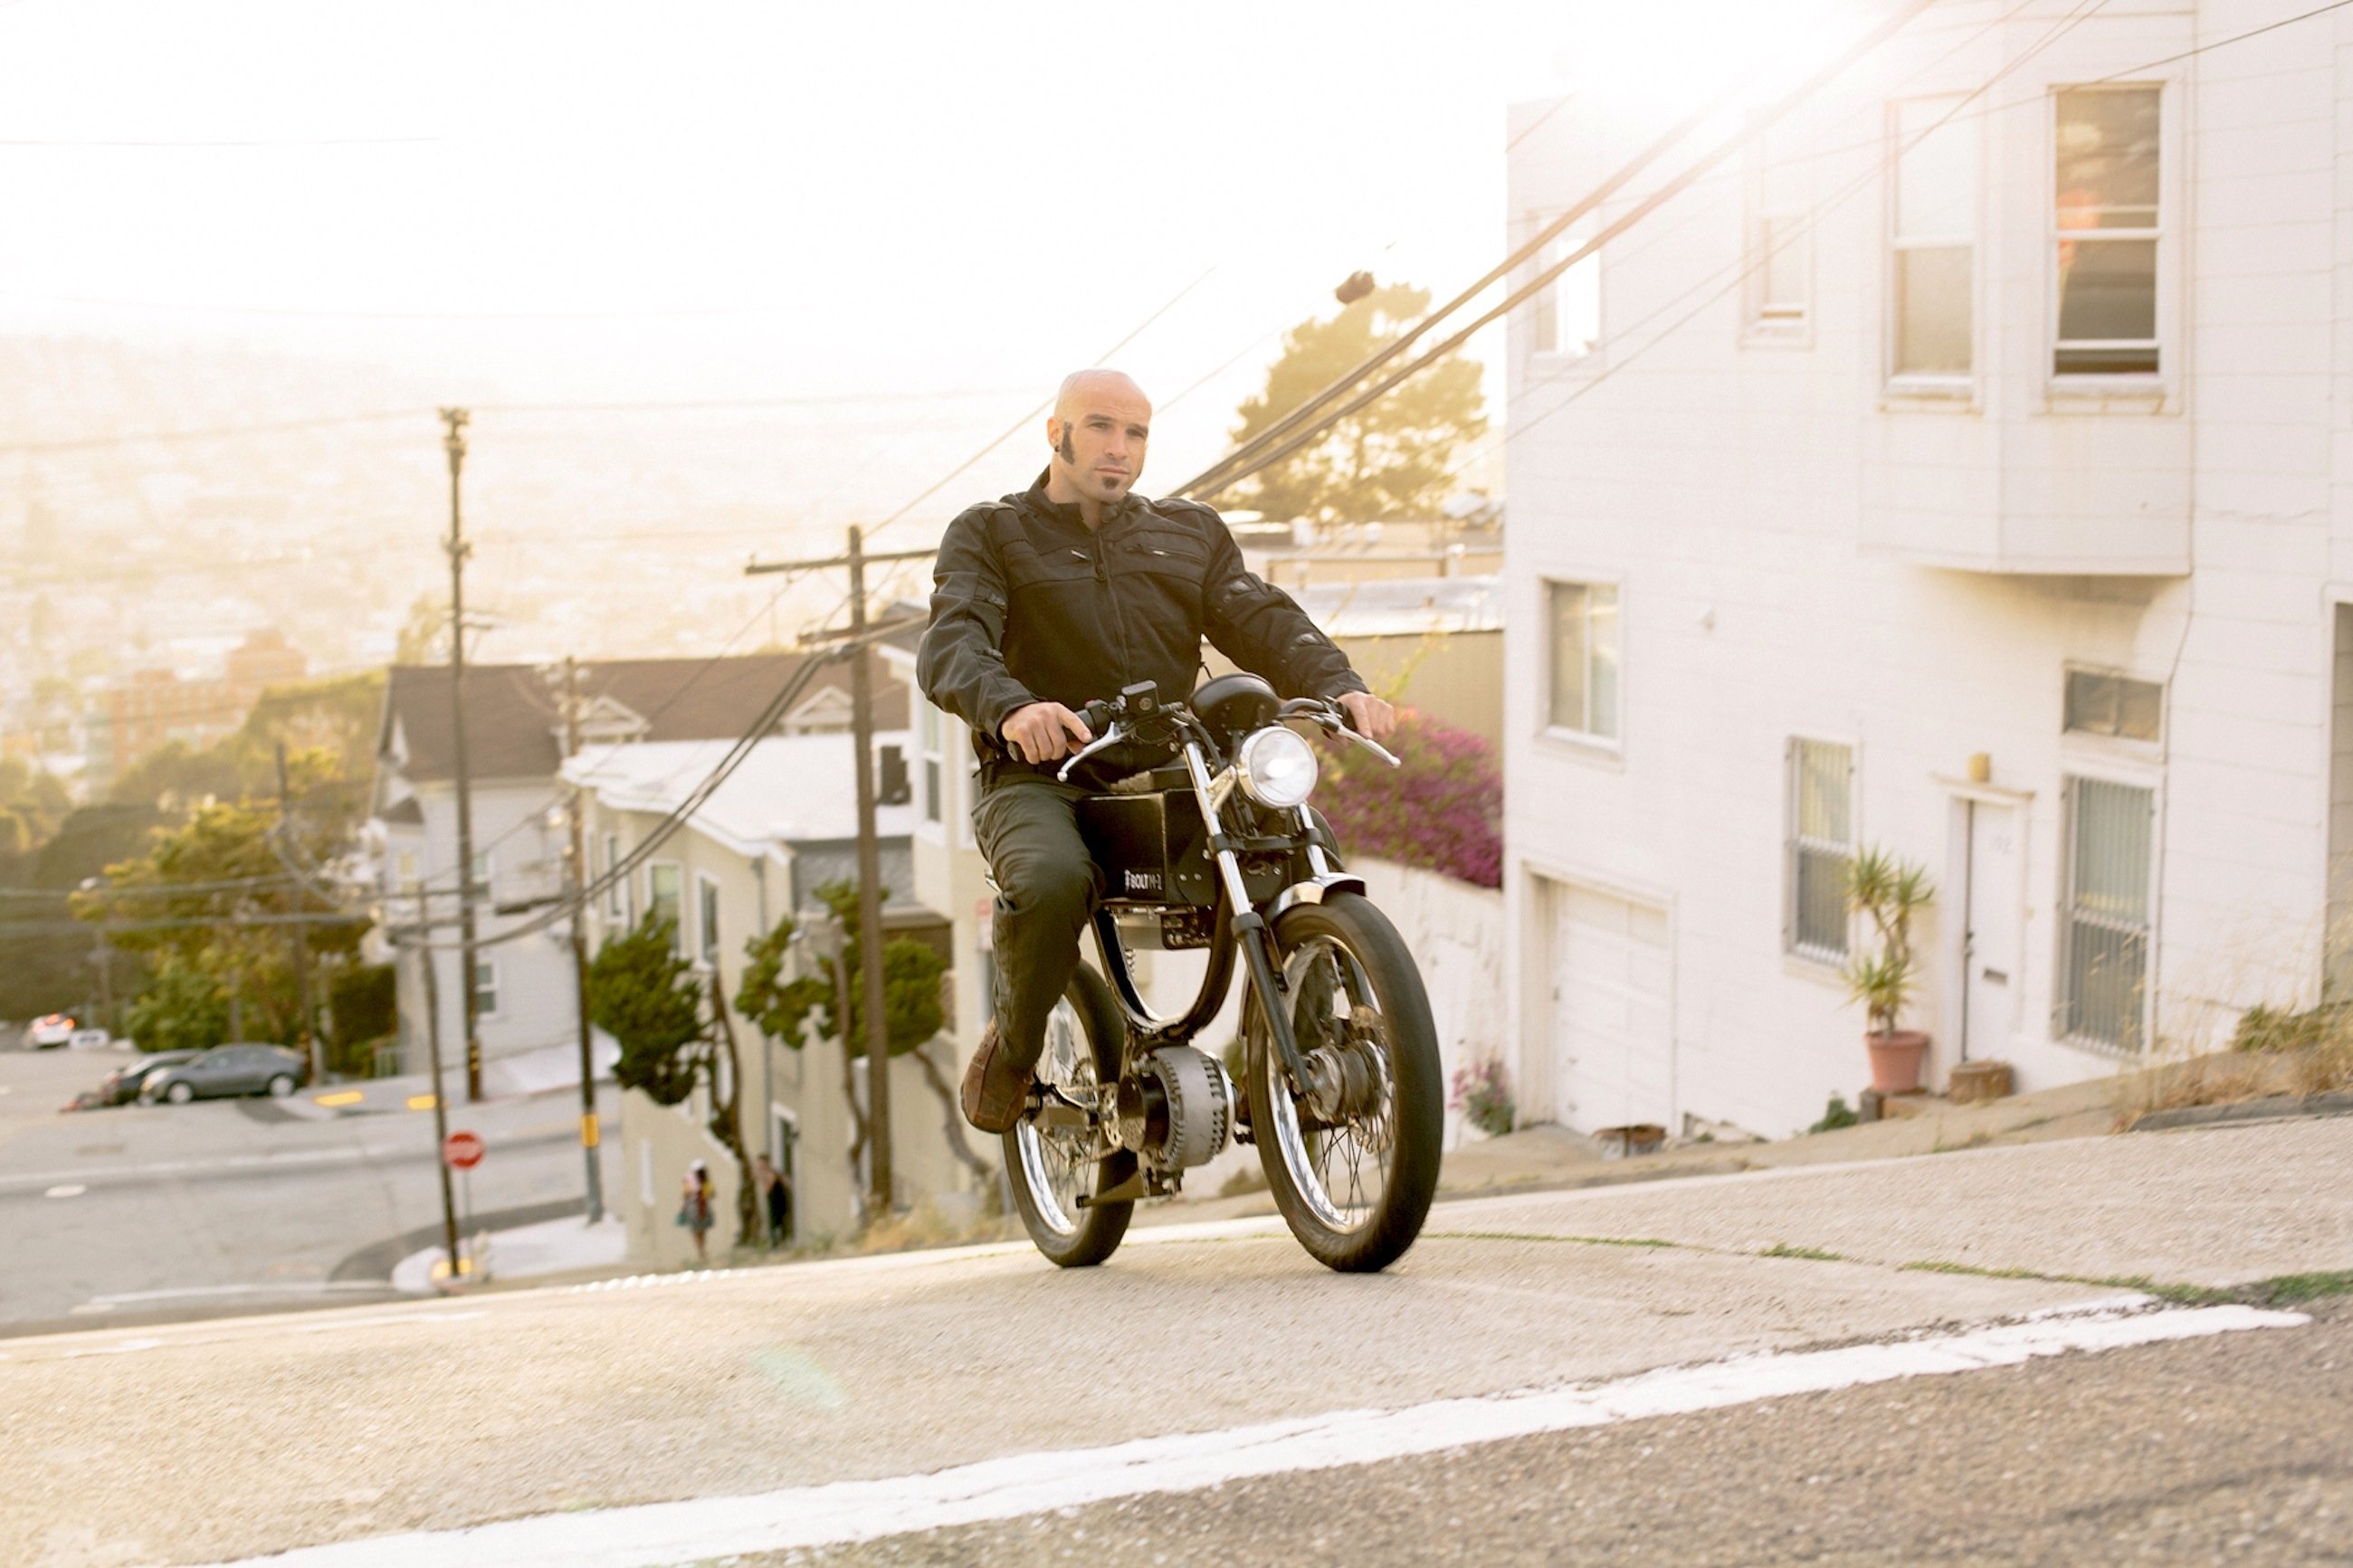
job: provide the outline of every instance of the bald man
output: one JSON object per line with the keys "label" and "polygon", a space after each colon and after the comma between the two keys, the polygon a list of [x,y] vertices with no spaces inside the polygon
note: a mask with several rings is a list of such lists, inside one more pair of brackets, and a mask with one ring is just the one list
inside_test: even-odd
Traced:
{"label": "bald man", "polygon": [[1169,700],[1190,695],[1205,637],[1237,665],[1266,678],[1282,696],[1335,699],[1360,731],[1383,739],[1395,728],[1390,707],[1369,694],[1344,655],[1287,595],[1246,571],[1229,530],[1210,507],[1186,500],[1147,500],[1132,493],[1143,469],[1153,411],[1140,387],[1121,373],[1091,369],[1066,378],[1045,429],[1048,466],[1028,490],[968,509],[948,526],[937,559],[930,622],[919,654],[918,679],[928,699],[971,727],[983,789],[974,813],[975,835],[1000,888],[994,916],[995,1012],[962,1083],[965,1115],[983,1131],[1005,1132],[1021,1118],[1050,1015],[1071,980],[1099,882],[1075,822],[1075,802],[1118,778],[1166,761],[1166,754],[1123,745],[1095,755],[1065,784],[1052,776],[1063,758],[1093,739],[1077,709],[1147,679]]}

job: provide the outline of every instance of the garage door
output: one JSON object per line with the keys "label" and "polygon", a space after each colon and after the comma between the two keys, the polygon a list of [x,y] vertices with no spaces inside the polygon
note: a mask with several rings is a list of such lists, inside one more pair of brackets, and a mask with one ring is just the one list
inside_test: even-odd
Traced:
{"label": "garage door", "polygon": [[1669,1124],[1671,1039],[1669,931],[1665,910],[1575,884],[1555,882],[1551,900],[1552,1047],[1557,1117],[1567,1125],[1583,1131],[1645,1122]]}

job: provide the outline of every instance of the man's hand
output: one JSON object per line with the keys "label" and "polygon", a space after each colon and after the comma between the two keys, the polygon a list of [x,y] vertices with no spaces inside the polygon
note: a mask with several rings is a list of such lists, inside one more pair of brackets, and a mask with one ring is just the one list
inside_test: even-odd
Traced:
{"label": "man's hand", "polygon": [[1395,732],[1397,726],[1395,710],[1389,703],[1366,692],[1350,692],[1341,696],[1337,700],[1351,727],[1359,733],[1376,742],[1385,741]]}
{"label": "man's hand", "polygon": [[1002,724],[1000,735],[1017,760],[1030,763],[1055,762],[1094,738],[1084,720],[1065,706],[1050,701],[1039,701],[1016,710]]}

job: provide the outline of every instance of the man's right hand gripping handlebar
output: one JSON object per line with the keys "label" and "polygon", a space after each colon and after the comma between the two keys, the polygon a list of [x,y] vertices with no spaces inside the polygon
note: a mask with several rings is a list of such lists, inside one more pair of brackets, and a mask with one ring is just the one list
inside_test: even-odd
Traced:
{"label": "man's right hand gripping handlebar", "polygon": [[1018,760],[1028,763],[1055,762],[1096,738],[1086,719],[1059,702],[1038,701],[1018,710],[1004,721],[999,734],[1011,754]]}

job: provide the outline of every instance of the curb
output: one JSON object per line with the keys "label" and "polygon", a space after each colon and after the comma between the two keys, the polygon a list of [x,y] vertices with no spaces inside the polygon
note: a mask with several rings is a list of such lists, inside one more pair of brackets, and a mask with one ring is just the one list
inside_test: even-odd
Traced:
{"label": "curb", "polygon": [[2281,1095],[2228,1104],[2188,1107],[2149,1113],[2135,1121],[2128,1131],[2158,1131],[2197,1126],[2353,1114],[2353,1090],[2336,1090],[2310,1096]]}

